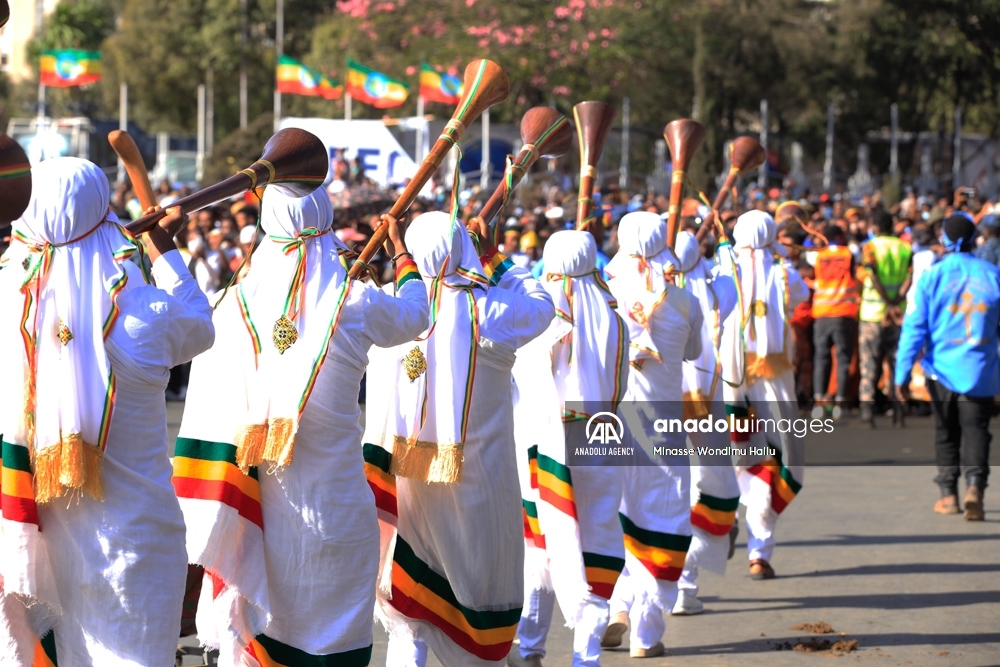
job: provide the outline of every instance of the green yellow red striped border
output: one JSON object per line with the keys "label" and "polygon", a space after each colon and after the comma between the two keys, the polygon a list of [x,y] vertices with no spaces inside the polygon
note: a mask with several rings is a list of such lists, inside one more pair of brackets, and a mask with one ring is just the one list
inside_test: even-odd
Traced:
{"label": "green yellow red striped border", "polygon": [[624,534],[625,547],[656,579],[668,581],[678,581],[680,577],[691,541],[691,536],[659,532],[643,528],[637,525],[621,512],[619,516]]}
{"label": "green yellow red striped border", "polygon": [[720,536],[728,535],[735,520],[739,502],[739,497],[729,498],[720,498],[700,492],[698,499],[691,511],[691,524],[713,535]]}
{"label": "green yellow red striped border", "polygon": [[6,520],[39,525],[39,519],[35,496],[29,449],[25,446],[17,445],[3,440],[0,444],[0,515]]}
{"label": "green yellow red striped border", "polygon": [[263,524],[257,468],[250,468],[245,476],[236,464],[236,448],[233,444],[179,437],[176,443],[173,464],[174,473],[172,481],[177,497],[220,502],[234,509],[244,518],[263,529]]}
{"label": "green yellow red striped border", "polygon": [[375,504],[382,518],[393,523],[398,514],[396,486],[395,476],[390,473],[391,454],[381,447],[368,443],[363,444],[364,467],[367,481],[375,497]]}
{"label": "green yellow red striped border", "polygon": [[392,568],[392,606],[406,616],[431,623],[467,652],[483,660],[494,661],[503,660],[509,652],[515,636],[521,612],[521,606],[505,610],[479,611],[467,607],[458,602],[448,581],[422,561],[405,541],[397,535]]}
{"label": "green yellow red striped border", "polygon": [[617,581],[625,565],[624,558],[589,552],[582,553],[587,581],[593,593],[606,599],[610,599]]}
{"label": "green yellow red striped border", "polygon": [[771,504],[774,511],[779,514],[789,505],[801,489],[801,484],[795,480],[791,471],[781,462],[780,449],[777,456],[755,465],[749,468],[749,473],[768,483],[771,489]]}
{"label": "green yellow red striped border", "polygon": [[319,655],[311,654],[261,634],[256,636],[246,648],[246,652],[260,663],[261,667],[367,667],[370,663],[373,647],[371,646],[333,654]]}
{"label": "green yellow red striped border", "polygon": [[537,460],[537,472],[536,476],[540,499],[572,518],[577,520],[577,512],[570,468],[543,454],[539,454]]}
{"label": "green yellow red striped border", "polygon": [[530,541],[537,547],[541,549],[545,549],[545,538],[541,531],[540,524],[538,519],[537,504],[526,499],[522,499],[522,512],[524,532],[525,538]]}

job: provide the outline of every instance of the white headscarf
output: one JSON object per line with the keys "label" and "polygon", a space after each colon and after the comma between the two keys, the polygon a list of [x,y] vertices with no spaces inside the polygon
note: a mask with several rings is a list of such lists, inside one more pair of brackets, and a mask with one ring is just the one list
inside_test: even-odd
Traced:
{"label": "white headscarf", "polygon": [[633,361],[649,356],[660,360],[659,350],[650,331],[650,325],[654,312],[666,299],[675,273],[680,262],[666,243],[666,223],[658,214],[647,212],[634,212],[624,215],[620,222],[618,232],[619,250],[605,270],[611,278],[611,289],[619,298],[624,317],[628,319]]}
{"label": "white headscarf", "polygon": [[773,245],[777,232],[772,217],[765,212],[753,210],[745,213],[739,217],[733,232],[743,307],[742,320],[747,353],[752,352],[762,360],[769,355],[784,352],[788,281],[783,264],[775,260]]}
{"label": "white headscarf", "polygon": [[235,290],[241,313],[255,353],[246,370],[248,411],[243,429],[237,439],[237,460],[243,469],[268,461],[281,468],[292,462],[297,425],[324,361],[350,288],[345,257],[351,253],[331,231],[333,209],[326,191],[319,189],[300,199],[278,184],[267,187],[262,201],[261,224],[266,235],[254,254],[250,271]]}
{"label": "white headscarf", "polygon": [[[567,230],[552,234],[545,246],[543,253],[546,274],[543,286],[552,297],[556,310],[556,317],[548,332],[555,343],[553,362],[555,380],[564,409],[564,421],[587,420],[593,412],[615,410],[623,390],[622,365],[627,353],[628,337],[624,323],[614,310],[617,304],[596,268],[596,246],[590,232]],[[565,402],[588,402],[588,410],[568,408]]]}
{"label": "white headscarf", "polygon": [[657,213],[640,211],[626,214],[620,221],[617,235],[619,246],[618,252],[605,268],[605,272],[613,279],[635,280],[640,279],[644,282],[646,291],[660,293],[667,281],[664,274],[669,274],[676,269],[678,263],[675,254],[666,245],[666,224]]}
{"label": "white headscarf", "polygon": [[0,345],[13,361],[6,365],[5,394],[0,400],[0,429],[6,441],[31,449],[36,501],[44,503],[68,493],[86,492],[94,498],[104,498],[100,467],[114,409],[115,377],[104,345],[119,313],[114,301],[127,282],[126,260],[137,250],[135,239],[121,228],[109,207],[110,186],[102,171],[91,162],[75,158],[55,158],[32,168],[32,192],[27,211],[13,223],[14,259],[0,274]]}
{"label": "white headscarf", "polygon": [[405,241],[422,277],[430,302],[430,321],[428,330],[414,341],[400,347],[400,362],[403,373],[398,381],[395,435],[391,470],[398,475],[432,482],[457,483],[461,478],[462,449],[466,436],[479,340],[477,292],[489,286],[478,255],[467,231],[447,213],[434,211],[419,215],[407,228]]}

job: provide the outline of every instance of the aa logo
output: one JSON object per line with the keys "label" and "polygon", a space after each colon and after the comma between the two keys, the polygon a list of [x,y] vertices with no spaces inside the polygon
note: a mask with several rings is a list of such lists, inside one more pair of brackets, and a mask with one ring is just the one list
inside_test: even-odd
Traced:
{"label": "aa logo", "polygon": [[613,413],[607,412],[600,412],[593,415],[587,422],[585,432],[588,439],[588,444],[598,444],[607,445],[613,442],[618,444],[622,444],[622,438],[624,434],[624,427],[620,418]]}

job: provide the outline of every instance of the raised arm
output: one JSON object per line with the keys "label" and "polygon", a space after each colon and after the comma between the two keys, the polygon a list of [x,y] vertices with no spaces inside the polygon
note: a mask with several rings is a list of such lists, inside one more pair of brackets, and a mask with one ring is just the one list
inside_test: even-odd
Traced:
{"label": "raised arm", "polygon": [[426,289],[412,257],[407,250],[396,220],[386,215],[389,226],[388,235],[397,253],[395,257],[395,295],[388,294],[370,285],[366,285],[364,313],[365,332],[374,344],[380,347],[391,347],[412,340],[421,334],[429,325],[429,307]]}

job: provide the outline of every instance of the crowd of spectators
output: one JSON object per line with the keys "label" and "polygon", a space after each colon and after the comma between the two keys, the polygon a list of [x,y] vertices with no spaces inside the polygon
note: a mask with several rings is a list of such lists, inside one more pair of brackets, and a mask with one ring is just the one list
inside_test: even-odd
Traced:
{"label": "crowd of spectators", "polygon": [[[863,420],[873,423],[875,416],[889,411],[896,419],[902,415],[892,400],[891,379],[899,328],[907,310],[906,293],[943,253],[939,240],[942,222],[956,211],[970,216],[980,230],[976,255],[1000,264],[1000,220],[991,201],[981,201],[970,188],[958,188],[953,197],[928,198],[909,193],[899,202],[886,206],[879,192],[852,200],[845,194],[803,192],[796,199],[788,189],[747,187],[738,201],[719,213],[722,226],[730,233],[740,212],[751,209],[768,211],[779,220],[778,247],[813,290],[814,298],[795,309],[790,322],[795,346],[796,388],[801,408],[839,418],[858,409]],[[188,226],[176,240],[202,290],[212,298],[247,270],[252,249],[261,239],[257,227],[259,201],[253,193],[191,214]],[[544,245],[553,232],[575,225],[577,194],[568,170],[543,172],[524,184],[496,221],[504,253],[539,277],[545,272],[541,260]],[[382,188],[366,177],[362,165],[336,154],[327,188],[335,209],[334,231],[349,248],[360,251],[402,188]],[[657,192],[629,193],[611,185],[595,195],[597,223],[590,227],[600,240],[599,269],[617,252],[617,221],[627,212],[645,209],[666,216],[668,197]],[[446,186],[427,186],[407,212],[410,219],[429,209],[449,210],[456,196],[460,220],[465,221],[478,214],[491,193],[471,186],[454,193]],[[115,190],[112,206],[122,219],[136,218],[141,211],[126,183]],[[709,211],[698,199],[685,199],[681,211],[681,228],[697,229]],[[190,192],[163,181],[157,189],[158,204],[166,206]],[[382,281],[391,280],[389,260],[381,253],[370,264]],[[705,257],[712,258],[719,240],[712,232],[704,240]],[[795,215],[782,215],[779,205],[796,201]],[[178,378],[172,393],[183,399],[183,378]],[[924,399],[918,370],[915,397]]]}

